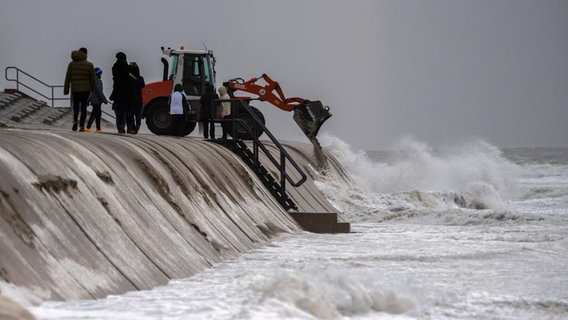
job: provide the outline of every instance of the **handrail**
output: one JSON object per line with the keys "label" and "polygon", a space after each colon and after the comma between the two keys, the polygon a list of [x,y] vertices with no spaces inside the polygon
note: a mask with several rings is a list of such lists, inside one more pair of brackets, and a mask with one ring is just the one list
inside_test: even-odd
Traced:
{"label": "handrail", "polygon": [[[18,68],[14,66],[9,66],[5,68],[5,80],[10,81],[16,82],[16,90],[20,92],[20,86],[24,87],[30,90],[44,98],[51,101],[51,107],[55,107],[55,101],[65,100],[69,101],[71,100],[70,96],[68,97],[55,97],[55,89],[62,89],[65,87],[62,85],[51,85],[47,84],[33,76]],[[27,85],[20,80],[20,73],[26,76],[47,88],[51,90],[51,96],[48,96]],[[15,70],[15,79],[8,77],[8,70]],[[115,115],[109,113],[102,109],[101,112],[113,119],[115,119]]]}
{"label": "handrail", "polygon": [[[234,140],[236,135],[236,126],[238,122],[253,138],[253,145],[255,165],[259,167],[258,150],[259,146],[275,167],[279,169],[281,177],[281,193],[285,195],[285,181],[288,181],[292,186],[297,187],[304,183],[308,179],[305,173],[268,129],[258,117],[248,104],[239,99],[216,99],[217,102],[232,102],[236,101],[240,102],[244,110],[245,110],[252,116],[258,126],[259,125],[264,131],[264,132],[270,139],[278,149],[280,153],[280,163],[275,159],[265,146],[244,122],[243,120],[236,118],[237,114],[237,107],[232,104],[231,119],[215,119],[214,122],[232,122],[233,136]],[[286,172],[286,161],[287,159],[302,178],[297,181],[293,181],[291,177]],[[260,100],[258,99],[250,99],[253,100]]]}
{"label": "handrail", "polygon": [[[9,66],[5,68],[5,80],[10,81],[16,82],[16,90],[20,91],[20,86],[24,87],[30,90],[44,98],[51,101],[51,106],[54,107],[55,105],[55,101],[64,100],[70,100],[70,97],[55,97],[55,89],[60,88],[60,89],[64,87],[63,85],[51,85],[47,84],[33,76],[14,66]],[[46,87],[51,90],[51,96],[48,96],[27,85],[20,80],[20,73],[21,73],[29,78]],[[9,70],[15,70],[16,74],[15,73],[15,78],[9,78],[8,75]]]}

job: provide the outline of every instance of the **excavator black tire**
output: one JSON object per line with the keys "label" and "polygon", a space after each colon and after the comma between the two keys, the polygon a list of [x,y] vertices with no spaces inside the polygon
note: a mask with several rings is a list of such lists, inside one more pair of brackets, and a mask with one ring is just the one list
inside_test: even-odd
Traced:
{"label": "excavator black tire", "polygon": [[[172,118],[169,112],[169,107],[167,99],[160,99],[152,102],[146,106],[145,116],[146,120],[146,124],[149,130],[153,133],[157,135],[174,135],[175,131],[173,125]],[[184,135],[190,134],[194,129],[196,125],[196,122],[191,121],[186,123],[186,126],[184,130]]]}
{"label": "excavator black tire", "polygon": [[[264,133],[264,129],[260,126],[250,113],[249,113],[243,108],[241,108],[236,118],[240,120],[245,123],[237,123],[237,137],[232,137],[237,139],[248,140],[252,140],[259,137]],[[251,109],[255,114],[261,121],[264,126],[265,120],[264,116],[260,110],[252,106],[250,106]],[[250,129],[250,133],[246,129],[241,126],[245,125]],[[229,134],[232,136],[232,130],[229,130]]]}

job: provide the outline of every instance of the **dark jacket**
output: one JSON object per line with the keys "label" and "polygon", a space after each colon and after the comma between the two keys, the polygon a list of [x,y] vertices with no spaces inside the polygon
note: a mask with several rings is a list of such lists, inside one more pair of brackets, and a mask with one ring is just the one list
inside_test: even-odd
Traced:
{"label": "dark jacket", "polygon": [[215,93],[214,89],[212,90],[208,90],[201,96],[200,100],[201,108],[200,107],[199,121],[203,121],[206,119],[212,118],[216,118],[216,109],[214,105],[213,104],[213,100],[219,98],[219,96]]}
{"label": "dark jacket", "polygon": [[136,107],[142,107],[142,89],[145,85],[145,83],[144,79],[140,74],[140,72],[138,66],[131,66],[131,70],[129,75],[131,79],[133,88],[133,105]]}
{"label": "dark jacket", "polygon": [[104,95],[103,88],[103,83],[101,79],[97,77],[96,82],[96,87],[94,91],[90,94],[89,101],[91,105],[99,105],[103,103],[107,104],[108,102],[106,96]]}
{"label": "dark jacket", "polygon": [[80,92],[90,92],[95,90],[95,73],[93,64],[87,60],[87,54],[78,50],[74,50],[71,54],[72,61],[68,65],[64,85],[64,93],[65,95],[69,94],[70,90],[77,93]]}
{"label": "dark jacket", "polygon": [[113,82],[113,89],[110,100],[127,101],[131,102],[133,91],[132,80],[129,75],[130,69],[129,65],[125,59],[118,59],[115,63],[112,68]]}

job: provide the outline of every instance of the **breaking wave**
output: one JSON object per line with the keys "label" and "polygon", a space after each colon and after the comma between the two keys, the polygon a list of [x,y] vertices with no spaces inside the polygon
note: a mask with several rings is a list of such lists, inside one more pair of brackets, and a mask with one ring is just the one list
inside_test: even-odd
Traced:
{"label": "breaking wave", "polygon": [[[451,146],[435,149],[411,137],[402,137],[389,152],[373,152],[355,151],[345,142],[335,137],[323,134],[320,139],[321,143],[340,163],[353,180],[353,184],[349,185],[343,180],[330,175],[321,178],[317,186],[324,192],[335,207],[352,221],[380,221],[418,219],[426,219],[443,223],[451,223],[466,224],[519,219],[514,214],[503,212],[506,202],[519,196],[518,180],[524,171],[522,167],[505,158],[501,150],[483,141],[475,141],[457,146]],[[479,212],[480,210],[496,210],[502,213]]]}
{"label": "breaking wave", "polygon": [[343,272],[327,270],[313,270],[302,272],[286,272],[278,275],[263,285],[261,289],[263,295],[259,306],[278,305],[278,307],[266,308],[261,314],[266,315],[266,309],[278,310],[278,314],[272,315],[276,318],[312,319],[336,319],[346,316],[350,317],[377,312],[392,314],[400,314],[417,309],[417,303],[413,298],[392,290],[384,288],[379,284],[369,280],[363,282],[358,279]]}

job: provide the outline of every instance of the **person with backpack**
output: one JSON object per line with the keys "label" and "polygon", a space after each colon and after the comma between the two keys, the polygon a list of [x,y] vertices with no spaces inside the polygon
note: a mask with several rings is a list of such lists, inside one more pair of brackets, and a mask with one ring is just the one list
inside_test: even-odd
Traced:
{"label": "person with backpack", "polygon": [[101,79],[102,74],[103,70],[99,67],[95,67],[96,82],[95,83],[95,90],[91,94],[89,98],[89,102],[93,107],[93,108],[85,129],[86,132],[92,132],[91,127],[94,121],[96,125],[96,132],[99,133],[103,132],[101,128],[101,118],[102,114],[101,107],[102,103],[107,104],[108,101],[103,91],[103,83]]}

